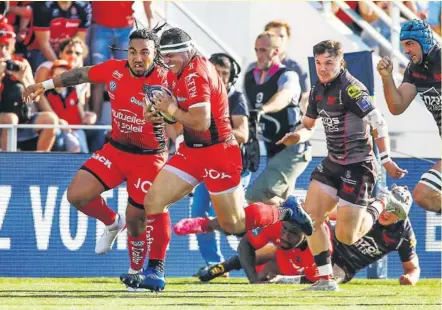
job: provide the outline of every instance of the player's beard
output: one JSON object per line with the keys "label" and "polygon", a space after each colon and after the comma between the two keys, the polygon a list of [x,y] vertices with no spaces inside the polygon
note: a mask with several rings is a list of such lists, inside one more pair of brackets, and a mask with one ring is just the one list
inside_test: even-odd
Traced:
{"label": "player's beard", "polygon": [[138,73],[134,71],[130,65],[129,64],[129,69],[132,75],[134,75],[136,77],[142,77],[146,76],[153,68],[154,64],[153,62],[149,67],[142,72]]}

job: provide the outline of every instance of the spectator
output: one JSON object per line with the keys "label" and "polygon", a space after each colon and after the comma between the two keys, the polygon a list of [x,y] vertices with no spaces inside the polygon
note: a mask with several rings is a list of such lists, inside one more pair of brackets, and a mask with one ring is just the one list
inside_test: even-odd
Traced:
{"label": "spectator", "polygon": [[269,160],[265,169],[248,189],[245,196],[249,202],[263,202],[270,204],[278,205],[287,198],[294,188],[297,177],[304,171],[311,159],[311,148],[308,142],[295,146],[286,147],[274,144],[286,134],[294,130],[300,123],[302,114],[299,101],[301,90],[298,76],[295,72],[290,70],[282,64],[279,57],[282,41],[280,37],[270,32],[264,32],[258,36],[255,42],[255,48],[257,59],[257,68],[246,73],[244,84],[245,94],[251,108],[250,117],[260,121],[263,133],[263,138]]}
{"label": "spectator", "polygon": [[76,1],[48,1],[46,2],[31,2],[32,14],[31,28],[25,40],[30,52],[30,59],[33,70],[36,70],[38,66],[46,60],[53,61],[57,59],[57,55],[60,49],[60,43],[73,37],[77,36],[85,42],[86,34],[90,24],[91,14],[90,4],[88,2]]}
{"label": "spectator", "polygon": [[[96,115],[92,112],[84,112],[84,103],[78,95],[76,87],[64,87],[47,90],[45,94],[50,105],[59,118],[59,124],[66,125],[79,125],[83,124],[88,125],[93,125],[96,120]],[[80,129],[63,129],[63,137],[65,141],[66,152],[78,152],[87,153],[89,152],[87,142],[86,134],[84,130]],[[72,66],[65,60],[55,60],[52,65],[49,78],[53,78],[72,68]]]}
{"label": "spectator", "polygon": [[17,35],[16,39],[15,54],[22,57],[27,57],[27,49],[24,40],[28,31],[29,22],[32,15],[32,9],[28,6],[32,1],[3,1],[0,5],[0,11],[5,15],[8,20],[8,23],[14,26],[14,30]]}
{"label": "spectator", "polygon": [[440,36],[441,34],[442,12],[442,2],[438,1],[429,1],[428,6],[428,22],[433,30]]}
{"label": "spectator", "polygon": [[[336,1],[332,1],[332,10],[336,17],[342,21],[346,26],[352,30],[355,34],[360,35],[363,29],[360,27],[334,2]],[[346,4],[356,13],[369,23],[373,21],[372,19],[373,12],[370,8],[361,1],[345,1]]]}
{"label": "spectator", "polygon": [[[299,64],[293,59],[288,57],[286,51],[287,45],[291,37],[291,28],[288,22],[275,20],[266,24],[264,31],[270,32],[281,38],[281,44],[279,58],[283,65],[287,67],[287,69],[295,71],[298,75],[301,88],[301,92],[300,103],[301,109],[304,113],[308,103],[308,97],[310,89],[310,84],[309,79],[307,74]],[[257,67],[256,61],[247,67],[247,72]]]}
{"label": "spectator", "polygon": [[[58,121],[57,116],[51,112],[32,113],[30,106],[22,100],[22,94],[26,86],[34,84],[31,68],[27,60],[14,55],[15,38],[16,36],[12,26],[8,24],[0,24],[0,77],[1,81],[0,88],[0,124],[56,124]],[[29,129],[18,129],[18,147],[22,150],[27,150],[50,151],[54,143],[56,129],[43,129],[39,130]],[[1,139],[1,150],[7,150],[7,130],[2,130]]]}
{"label": "spectator", "polygon": [[[84,41],[77,37],[61,42],[60,46],[59,59],[67,61],[71,66],[73,68],[78,68],[83,66],[83,63],[88,54],[88,49]],[[103,146],[105,138],[105,133],[101,130],[87,130],[86,134],[89,145],[83,148],[81,152],[94,151]],[[90,83],[86,83],[75,86],[76,92],[81,105],[87,110],[90,110]],[[44,81],[51,78],[51,68],[54,62],[52,61],[46,61],[37,68],[35,75],[35,79],[37,83]],[[64,143],[68,141],[62,137],[65,135],[57,135],[56,146],[56,151],[65,151],[67,146]],[[42,110],[54,112],[45,95],[41,95],[39,104]]]}
{"label": "spectator", "polygon": [[[93,65],[98,64],[112,58],[117,59],[124,59],[128,56],[126,50],[129,43],[129,35],[133,29],[134,23],[133,10],[132,8],[134,1],[92,1],[92,24],[89,38],[91,51],[91,61]],[[103,105],[103,94],[105,90],[103,84],[97,84],[92,86],[92,103],[93,111],[97,114],[99,123],[104,125],[102,119],[102,115],[110,115],[110,105]],[[148,21],[149,29],[151,29],[152,18],[151,1],[144,1],[143,4]],[[113,52],[109,47],[114,47]]]}

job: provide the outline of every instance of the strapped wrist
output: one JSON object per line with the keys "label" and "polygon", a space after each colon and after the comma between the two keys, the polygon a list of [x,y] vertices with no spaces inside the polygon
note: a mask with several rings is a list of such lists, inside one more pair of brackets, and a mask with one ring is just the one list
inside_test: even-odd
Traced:
{"label": "strapped wrist", "polygon": [[388,152],[387,151],[380,153],[380,155],[381,163],[384,164],[390,161],[391,161],[391,159]]}
{"label": "strapped wrist", "polygon": [[49,80],[44,81],[43,80],[42,85],[45,90],[54,89],[55,87],[53,79],[49,79]]}

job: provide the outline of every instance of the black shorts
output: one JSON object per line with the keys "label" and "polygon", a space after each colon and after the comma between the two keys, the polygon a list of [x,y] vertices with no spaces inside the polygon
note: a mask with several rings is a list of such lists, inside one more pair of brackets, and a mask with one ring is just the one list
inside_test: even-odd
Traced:
{"label": "black shorts", "polygon": [[328,185],[337,190],[337,196],[343,200],[359,206],[368,206],[378,173],[377,168],[377,162],[374,160],[370,160],[347,165],[341,165],[331,161],[327,156],[315,169],[312,173],[311,180],[316,180],[321,183]]}

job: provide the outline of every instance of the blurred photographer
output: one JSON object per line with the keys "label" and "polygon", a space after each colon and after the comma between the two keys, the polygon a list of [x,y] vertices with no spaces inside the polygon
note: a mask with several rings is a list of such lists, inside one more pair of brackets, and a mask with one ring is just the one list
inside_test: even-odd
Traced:
{"label": "blurred photographer", "polygon": [[[13,27],[6,23],[0,23],[0,124],[54,124],[58,122],[57,116],[51,112],[32,113],[35,108],[22,101],[22,94],[25,88],[34,83],[31,67],[26,59],[14,55],[15,35]],[[45,129],[41,130],[27,129],[20,129],[18,132],[18,148],[22,150],[27,150],[50,151],[54,142],[56,129]],[[1,149],[6,151],[8,130],[4,129],[1,132]]]}

